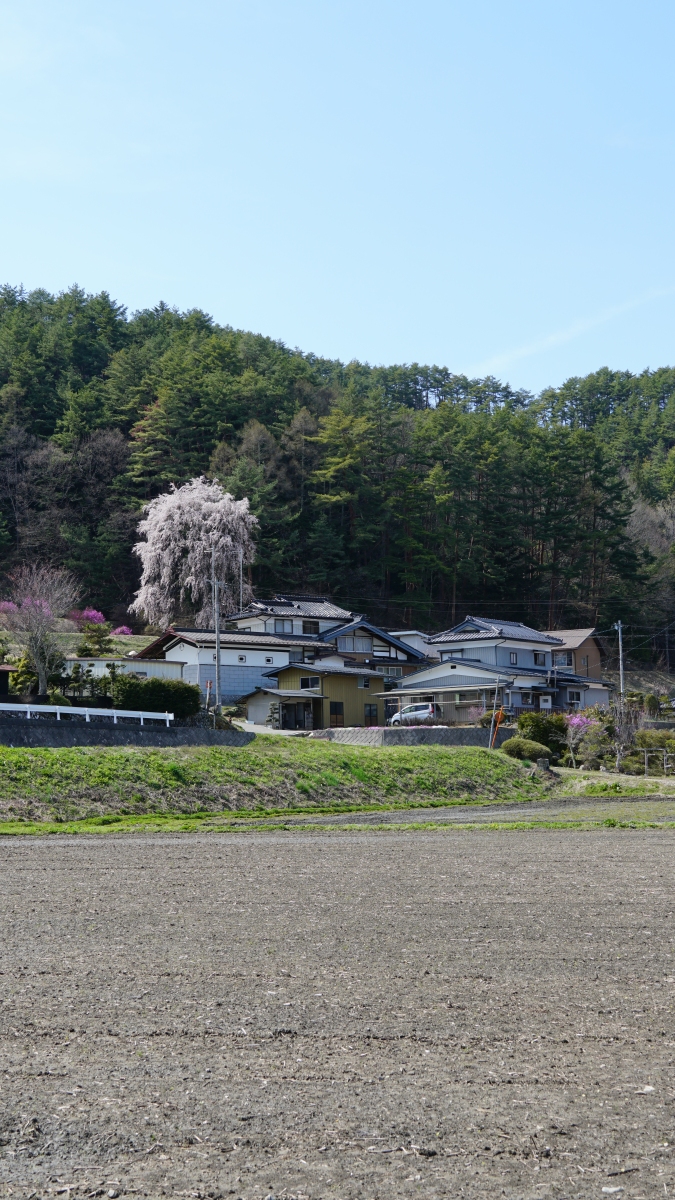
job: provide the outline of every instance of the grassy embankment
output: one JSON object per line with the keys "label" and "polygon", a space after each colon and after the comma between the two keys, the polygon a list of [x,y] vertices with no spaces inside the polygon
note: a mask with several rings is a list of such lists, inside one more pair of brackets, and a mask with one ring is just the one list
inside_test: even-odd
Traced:
{"label": "grassy embankment", "polygon": [[310,813],[327,813],[465,804],[513,803],[544,798],[545,788],[518,763],[501,754],[475,748],[414,747],[387,748],[351,747],[275,737],[260,737],[245,748],[190,747],[171,749],[97,748],[46,749],[0,748],[0,833],[31,832],[103,831],[143,825],[182,828],[195,827],[215,813],[227,813],[230,819]]}

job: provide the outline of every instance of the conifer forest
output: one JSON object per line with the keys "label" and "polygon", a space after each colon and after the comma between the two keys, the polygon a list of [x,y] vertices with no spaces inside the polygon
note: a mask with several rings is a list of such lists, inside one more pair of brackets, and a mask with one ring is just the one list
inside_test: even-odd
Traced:
{"label": "conifer forest", "polygon": [[76,574],[89,601],[121,621],[138,587],[139,561],[131,552],[144,503],[198,475],[218,479],[237,500],[247,496],[259,523],[251,582],[260,597],[279,591],[325,593],[390,628],[443,629],[468,613],[521,620],[541,628],[594,625],[604,630],[620,617],[630,625],[633,654],[654,661],[672,654],[665,629],[675,618],[675,368],[665,367],[636,374],[604,368],[533,396],[492,378],[470,379],[439,366],[346,364],[293,349],[269,337],[218,325],[202,311],[179,312],[164,304],[131,315],[105,293],[90,296],[76,286],[58,296],[6,286],[0,292],[0,542],[3,576],[31,559],[68,567]]}

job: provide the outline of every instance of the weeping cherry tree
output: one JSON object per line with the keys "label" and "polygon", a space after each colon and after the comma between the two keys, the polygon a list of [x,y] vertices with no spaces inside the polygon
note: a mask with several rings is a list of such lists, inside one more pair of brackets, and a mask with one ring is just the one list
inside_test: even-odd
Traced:
{"label": "weeping cherry tree", "polygon": [[[222,582],[221,605],[226,613],[238,606],[240,562],[245,567],[253,562],[256,550],[251,536],[258,520],[250,511],[248,498],[237,501],[216,482],[199,476],[179,488],[172,484],[170,491],[155,498],[144,507],[144,517],[137,530],[145,539],[133,547],[142,564],[141,586],[130,609],[153,624],[168,625],[188,598],[197,610],[195,623],[203,629],[212,623],[212,552],[214,548],[216,578]],[[244,602],[251,597],[251,588],[244,582]]]}

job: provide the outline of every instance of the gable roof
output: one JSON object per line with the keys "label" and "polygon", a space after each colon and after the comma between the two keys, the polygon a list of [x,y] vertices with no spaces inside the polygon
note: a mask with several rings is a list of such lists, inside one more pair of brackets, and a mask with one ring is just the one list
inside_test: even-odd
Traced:
{"label": "gable roof", "polygon": [[312,595],[283,593],[275,595],[273,599],[266,601],[254,600],[245,608],[233,614],[228,614],[226,619],[231,621],[256,616],[302,617],[312,619],[335,620],[351,620],[356,614],[335,604],[326,597]]}
{"label": "gable roof", "polygon": [[434,644],[475,640],[506,639],[547,643],[553,647],[562,644],[557,635],[532,629],[522,623],[479,618],[468,616],[460,623],[445,632],[429,637],[429,644]]}
{"label": "gable roof", "polygon": [[574,649],[579,647],[585,641],[589,638],[593,637],[595,633],[595,627],[581,629],[575,629],[548,631],[550,635],[555,637],[561,641],[561,644],[564,649]]}
{"label": "gable roof", "polygon": [[424,660],[425,654],[409,644],[403,642],[392,634],[385,631],[364,619],[358,618],[347,624],[323,631],[321,638],[325,641],[333,641],[338,637],[346,636],[360,629],[367,629],[370,634],[391,645],[418,660]]}
{"label": "gable roof", "polygon": [[[279,649],[301,648],[324,649],[328,652],[334,651],[333,645],[311,635],[279,635],[263,632],[254,632],[238,630],[222,630],[220,636],[221,648],[234,647],[242,648]],[[136,659],[156,657],[178,642],[183,642],[198,648],[215,648],[215,631],[190,628],[185,629],[170,627],[156,640],[132,657]]]}
{"label": "gable roof", "polygon": [[[424,684],[432,685],[437,688],[467,687],[477,683],[487,687],[493,686],[496,676],[503,682],[511,681],[511,686],[517,686],[514,681],[525,678],[532,686],[538,682],[548,687],[557,687],[569,683],[577,683],[590,684],[588,678],[561,668],[544,668],[509,666],[497,666],[483,663],[478,660],[457,659],[456,675],[448,672],[455,669],[449,662],[437,663],[431,666],[425,666],[397,681],[395,692],[408,690]],[[595,685],[612,686],[600,680],[594,680]],[[471,675],[462,674],[468,669],[476,673]]]}
{"label": "gable roof", "polygon": [[266,677],[278,676],[282,671],[302,669],[308,676],[329,676],[333,675],[378,677],[383,678],[374,668],[358,667],[321,666],[314,663],[291,663],[271,668],[261,673]]}

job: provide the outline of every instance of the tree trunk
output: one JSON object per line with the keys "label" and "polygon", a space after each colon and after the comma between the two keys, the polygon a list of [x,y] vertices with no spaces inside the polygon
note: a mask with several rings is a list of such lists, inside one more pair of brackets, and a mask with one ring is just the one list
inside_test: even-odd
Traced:
{"label": "tree trunk", "polygon": [[48,690],[47,674],[45,665],[42,660],[38,660],[37,664],[38,682],[38,691],[40,695],[46,695]]}

